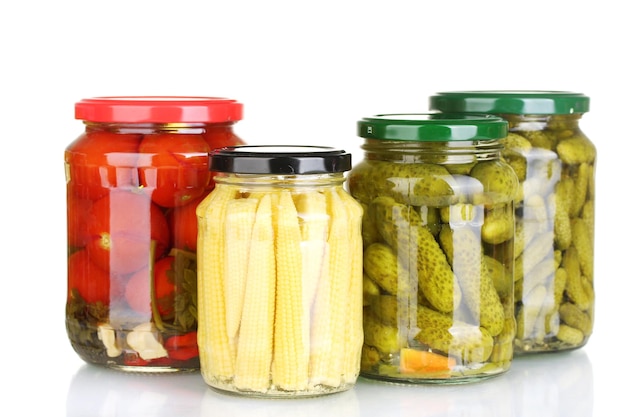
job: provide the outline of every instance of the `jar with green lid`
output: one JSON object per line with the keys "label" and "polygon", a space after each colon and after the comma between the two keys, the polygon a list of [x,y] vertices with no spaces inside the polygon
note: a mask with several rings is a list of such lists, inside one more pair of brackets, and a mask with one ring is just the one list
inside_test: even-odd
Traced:
{"label": "jar with green lid", "polygon": [[198,342],[202,375],[206,383],[217,390],[245,396],[285,398],[317,396],[347,390],[354,385],[359,373],[359,361],[363,339],[362,318],[362,251],[361,228],[362,208],[344,189],[345,174],[351,167],[351,155],[341,150],[311,146],[243,146],[225,148],[210,152],[210,170],[215,172],[215,188],[197,208],[198,225]]}
{"label": "jar with green lid", "polygon": [[361,364],[361,375],[368,378],[398,383],[465,383],[504,373],[511,365],[515,327],[513,312],[513,249],[514,229],[513,202],[517,194],[518,180],[512,168],[501,157],[502,141],[507,135],[507,122],[498,117],[445,114],[387,114],[364,118],[358,122],[358,134],[363,140],[364,159],[348,174],[348,190],[364,207],[362,227],[363,245],[363,313],[364,341]]}
{"label": "jar with green lid", "polygon": [[515,200],[516,229],[514,274],[515,278],[515,306],[517,325],[515,354],[571,350],[585,345],[592,333],[594,312],[594,215],[596,148],[579,126],[579,120],[589,109],[589,97],[579,93],[551,91],[462,91],[437,93],[430,98],[430,108],[444,112],[489,113],[505,118],[509,123],[509,133],[504,142],[503,156],[515,170],[521,185]]}

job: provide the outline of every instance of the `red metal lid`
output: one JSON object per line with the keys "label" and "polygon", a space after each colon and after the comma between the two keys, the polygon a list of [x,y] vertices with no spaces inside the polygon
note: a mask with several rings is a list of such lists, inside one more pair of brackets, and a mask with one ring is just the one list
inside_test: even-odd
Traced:
{"label": "red metal lid", "polygon": [[108,123],[208,123],[235,122],[242,119],[243,105],[235,100],[217,97],[169,96],[117,96],[113,97],[96,97],[81,100],[75,104],[75,118],[79,120]]}

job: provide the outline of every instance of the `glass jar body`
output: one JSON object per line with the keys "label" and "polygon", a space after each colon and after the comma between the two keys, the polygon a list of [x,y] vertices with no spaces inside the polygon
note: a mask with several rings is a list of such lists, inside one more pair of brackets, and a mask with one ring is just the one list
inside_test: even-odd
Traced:
{"label": "glass jar body", "polygon": [[315,396],[347,390],[355,384],[358,375],[362,339],[362,279],[361,206],[342,188],[343,174],[277,176],[224,174],[216,175],[216,189],[198,206],[198,284],[199,326],[198,339],[202,375],[207,384],[215,389],[247,396],[272,397],[300,397]]}
{"label": "glass jar body", "polygon": [[67,187],[68,287],[66,310],[66,324],[67,334],[75,351],[86,362],[123,370],[146,372],[168,372],[198,370],[196,292],[196,227],[195,208],[214,186],[208,167],[208,152],[214,146],[242,143],[233,131],[233,123],[105,123],[85,122],[85,131],[65,149],[65,167]]}
{"label": "glass jar body", "polygon": [[586,344],[592,332],[594,311],[593,254],[596,148],[579,127],[580,114],[558,115],[519,115],[505,114],[500,116],[509,121],[510,133],[505,142],[504,157],[515,169],[521,185],[515,200],[516,226],[515,265],[515,295],[517,327],[515,346],[516,354],[576,349]]}
{"label": "glass jar body", "polygon": [[348,190],[364,207],[363,223],[364,273],[363,303],[364,339],[360,375],[374,379],[400,383],[465,383],[500,374],[509,369],[512,357],[515,328],[513,313],[513,247],[514,227],[513,202],[518,183],[512,168],[500,157],[500,141],[425,142],[405,142],[368,139],[364,142],[365,159],[349,173]]}

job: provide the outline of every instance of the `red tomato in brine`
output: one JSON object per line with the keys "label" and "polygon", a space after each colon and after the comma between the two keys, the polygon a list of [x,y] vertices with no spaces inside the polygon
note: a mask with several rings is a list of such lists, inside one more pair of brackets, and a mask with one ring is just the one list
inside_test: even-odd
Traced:
{"label": "red tomato in brine", "polygon": [[135,187],[139,186],[138,173],[136,167],[139,144],[142,136],[134,134],[121,134],[103,131],[88,131],[67,147],[65,154],[65,161],[67,165],[67,176],[70,191],[80,197],[95,200],[106,195],[110,188],[121,187]]}
{"label": "red tomato in brine", "polygon": [[152,200],[157,204],[163,207],[174,207],[189,203],[204,193],[210,179],[210,174],[208,170],[208,156],[209,148],[201,135],[168,133],[146,135],[139,146],[140,157],[139,170],[141,185],[151,193]]}
{"label": "red tomato in brine", "polygon": [[197,242],[198,226],[197,222],[196,209],[203,200],[205,195],[186,205],[177,207],[170,211],[167,215],[168,222],[172,236],[172,243],[173,247],[189,251],[195,252],[197,248]]}
{"label": "red tomato in brine", "polygon": [[90,260],[89,256],[86,250],[81,250],[69,256],[68,261],[68,301],[72,296],[72,291],[76,290],[87,303],[101,302],[105,305],[109,305],[109,301],[117,296],[121,293],[119,283],[118,277],[111,277],[109,273],[103,270]]}
{"label": "red tomato in brine", "polygon": [[84,247],[88,240],[88,232],[89,212],[93,204],[92,200],[85,198],[81,198],[72,193],[67,193],[67,230],[68,246],[76,248]]}
{"label": "red tomato in brine", "polygon": [[211,150],[218,149],[223,147],[232,146],[243,145],[246,143],[234,133],[230,125],[224,125],[220,126],[213,126],[204,133],[204,137]]}
{"label": "red tomato in brine", "polygon": [[[174,282],[174,256],[168,256],[161,259],[154,264],[153,272],[154,276],[154,288],[158,311],[161,316],[166,316],[170,314],[174,311],[174,293],[176,288]],[[132,309],[140,313],[151,313],[151,280],[149,268],[147,267],[133,274],[126,285],[125,294],[127,302]]]}
{"label": "red tomato in brine", "polygon": [[168,352],[169,357],[175,360],[187,360],[199,356],[199,350],[197,344],[197,331],[193,331],[188,333],[180,335],[175,335],[167,339],[164,345],[165,348]]}
{"label": "red tomato in brine", "polygon": [[90,211],[89,220],[89,241],[86,246],[90,256],[97,265],[106,271],[110,271],[122,275],[134,272],[148,265],[151,260],[160,258],[169,247],[170,234],[165,216],[161,210],[144,194],[121,190],[113,190],[110,195],[102,198],[94,203]]}

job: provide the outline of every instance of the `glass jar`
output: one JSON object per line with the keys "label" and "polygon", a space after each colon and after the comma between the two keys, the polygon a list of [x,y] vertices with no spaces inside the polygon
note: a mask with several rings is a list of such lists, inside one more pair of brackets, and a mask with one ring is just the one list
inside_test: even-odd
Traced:
{"label": "glass jar", "polygon": [[351,168],[351,156],[343,151],[324,147],[290,146],[242,146],[213,151],[210,156],[210,167],[215,173],[216,188],[198,207],[198,296],[199,316],[198,340],[202,375],[207,384],[215,389],[247,396],[280,397],[316,396],[347,390],[355,384],[359,371],[359,360],[363,336],[361,315],[362,307],[362,274],[361,207],[344,189],[344,172]]}
{"label": "glass jar", "polygon": [[363,301],[364,340],[360,375],[372,379],[402,383],[465,383],[500,374],[509,369],[513,352],[515,325],[513,314],[513,243],[514,231],[513,200],[519,184],[513,170],[501,157],[501,140],[506,136],[507,122],[495,116],[472,116],[437,114],[389,114],[363,118],[358,123],[358,135],[363,138],[364,160],[351,171],[348,178],[348,190],[364,207],[362,231],[364,252]]}
{"label": "glass jar", "polygon": [[197,334],[196,247],[197,230],[195,208],[214,186],[208,167],[208,152],[213,148],[243,143],[233,131],[233,124],[242,118],[242,105],[234,100],[206,97],[96,97],[82,100],[75,105],[75,117],[84,122],[85,131],[65,149],[65,167],[67,186],[68,288],[66,308],[66,329],[72,347],[85,362],[128,371],[166,372],[199,370]]}
{"label": "glass jar", "polygon": [[521,185],[515,200],[516,226],[515,261],[515,291],[517,330],[515,345],[515,354],[571,350],[585,345],[592,333],[594,312],[594,296],[593,252],[596,148],[579,127],[579,120],[589,109],[589,98],[579,93],[552,91],[470,91],[438,93],[429,99],[432,110],[464,112],[479,112],[495,114],[509,121],[509,135],[504,141],[503,156],[515,170]]}

